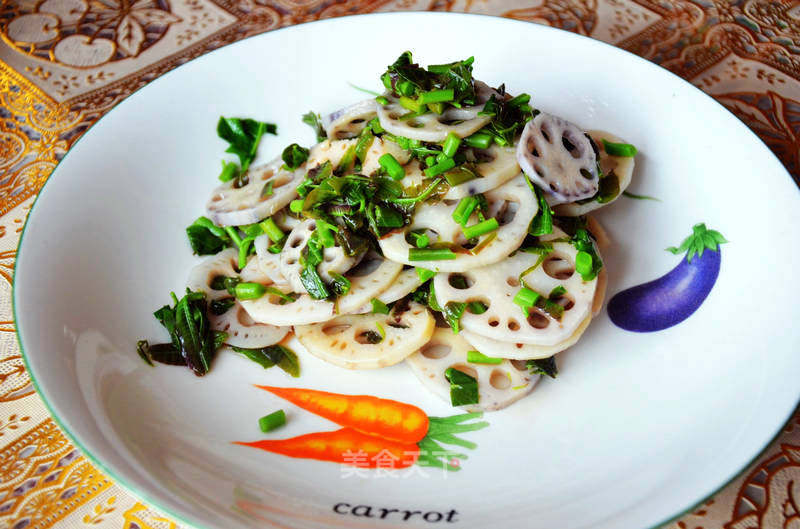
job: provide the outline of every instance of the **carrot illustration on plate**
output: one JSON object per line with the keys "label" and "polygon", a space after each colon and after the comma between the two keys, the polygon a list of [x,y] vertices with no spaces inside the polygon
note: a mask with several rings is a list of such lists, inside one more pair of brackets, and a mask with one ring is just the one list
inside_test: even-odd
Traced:
{"label": "carrot illustration on plate", "polygon": [[478,445],[455,434],[484,429],[489,424],[485,421],[469,422],[481,417],[482,413],[468,413],[447,417],[429,417],[418,407],[397,401],[365,395],[348,395],[301,388],[284,388],[268,386],[255,386],[272,393],[304,409],[334,422],[344,427],[335,431],[311,433],[288,439],[235,443],[293,457],[329,461],[369,468],[403,468],[415,464],[436,467],[454,471],[461,467],[452,464],[453,458],[466,459],[467,455],[446,449],[440,443],[473,449]]}

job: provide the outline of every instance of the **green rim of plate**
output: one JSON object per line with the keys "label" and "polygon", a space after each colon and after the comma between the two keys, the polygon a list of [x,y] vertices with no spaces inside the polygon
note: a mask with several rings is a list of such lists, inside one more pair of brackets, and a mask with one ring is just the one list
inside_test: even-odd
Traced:
{"label": "green rim of plate", "polygon": [[[536,27],[536,31],[550,31],[569,35],[573,38],[586,39],[597,45],[610,48],[654,69],[671,76],[707,98],[727,113],[756,140],[777,160],[790,180],[791,176],[777,157],[759,137],[731,112],[712,97],[682,78],[662,67],[637,55],[602,41],[568,31],[524,21],[476,13],[451,13],[420,11],[406,11],[362,14],[352,15],[308,22],[262,32],[210,51],[180,65],[151,81],[128,95],[126,99],[144,88],[157,82],[166,75],[192,62],[250,39],[303,26],[335,23],[339,20],[372,17],[436,16],[441,17],[479,17],[504,20],[508,23]],[[114,481],[135,495],[184,525],[213,529],[204,522],[190,521],[183,515],[164,505],[160,500],[134,486],[97,458],[81,443],[80,438],[69,429],[64,422],[55,412],[45,393],[40,386],[28,361],[20,332],[21,327],[16,312],[16,267],[12,283],[12,310],[15,326],[15,332],[26,370],[36,391],[44,403],[50,414],[62,431],[81,452],[87,458],[104,473],[111,477]],[[786,426],[800,409],[800,396],[793,410],[765,445],[740,469],[724,479],[720,485],[674,515],[649,527],[649,529],[658,529],[691,512],[736,480],[758,460],[781,434]],[[24,224],[17,247],[17,261],[21,252],[29,218],[33,214],[36,204],[58,167],[94,126],[117,109],[123,100],[108,111],[80,136],[53,170],[36,196]]]}

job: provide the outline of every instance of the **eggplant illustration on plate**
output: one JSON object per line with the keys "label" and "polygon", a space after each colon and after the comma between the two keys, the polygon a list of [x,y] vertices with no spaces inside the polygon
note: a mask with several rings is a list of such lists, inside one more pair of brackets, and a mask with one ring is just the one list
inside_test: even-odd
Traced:
{"label": "eggplant illustration on plate", "polygon": [[686,252],[685,258],[670,272],[655,280],[629,288],[616,294],[608,303],[608,313],[613,323],[626,330],[637,332],[650,332],[659,331],[676,325],[692,315],[700,306],[709,294],[718,277],[721,259],[720,244],[728,242],[718,231],[707,229],[704,223],[694,225],[692,234],[687,237],[678,248],[672,247],[666,249],[676,255]]}

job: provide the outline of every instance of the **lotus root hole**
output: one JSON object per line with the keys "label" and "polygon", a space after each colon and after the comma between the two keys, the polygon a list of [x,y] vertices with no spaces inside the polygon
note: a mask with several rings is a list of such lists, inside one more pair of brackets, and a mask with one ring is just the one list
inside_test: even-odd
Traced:
{"label": "lotus root hole", "polygon": [[237,310],[237,314],[236,314],[238,322],[245,327],[249,327],[255,325],[256,323],[242,307],[238,305]]}
{"label": "lotus root hole", "polygon": [[580,173],[585,179],[589,180],[593,179],[593,174],[592,176],[591,172],[584,168],[582,168],[580,169]]}
{"label": "lotus root hole", "polygon": [[273,181],[273,189],[281,187],[292,181],[291,176],[286,174],[279,174]]}
{"label": "lotus root hole", "polygon": [[407,122],[409,126],[413,127],[414,128],[421,128],[425,126],[424,123],[423,123],[418,120],[416,120],[412,119]]}
{"label": "lotus root hole", "polygon": [[470,277],[463,274],[448,274],[448,283],[454,288],[463,290],[464,289],[468,289],[475,283]]}
{"label": "lotus root hole", "polygon": [[223,196],[220,194],[216,194],[211,198],[212,202],[217,202],[223,199]]}
{"label": "lotus root hole", "polygon": [[277,295],[268,295],[267,301],[271,304],[274,305],[281,305],[285,304],[284,299]]}
{"label": "lotus root hole", "polygon": [[[511,360],[510,362],[512,366],[516,369],[521,372],[527,372],[528,369],[525,360]],[[517,344],[520,345],[522,344]]]}
{"label": "lotus root hole", "polygon": [[478,373],[473,367],[462,364],[455,364],[450,367],[468,375],[477,380],[478,378]]}
{"label": "lotus root hole", "polygon": [[507,371],[499,369],[494,369],[490,376],[490,385],[496,389],[503,390],[510,388],[512,383]]}
{"label": "lotus root hole", "polygon": [[290,248],[295,248],[299,247],[302,243],[304,238],[300,237],[295,237],[289,243]]}
{"label": "lotus root hole", "polygon": [[315,230],[316,228],[316,223],[313,221],[311,221],[308,225],[308,231],[311,232]]}
{"label": "lotus root hole", "polygon": [[519,204],[516,202],[506,202],[506,203],[499,213],[497,217],[498,223],[501,226],[507,225],[513,221],[519,208]]}
{"label": "lotus root hole", "polygon": [[572,263],[561,257],[557,256],[551,256],[546,259],[542,265],[543,269],[547,275],[555,279],[562,280],[569,279],[574,274],[575,269]]}
{"label": "lotus root hole", "polygon": [[433,343],[431,342],[421,349],[421,354],[427,358],[432,359],[440,359],[445,357],[449,355],[451,351],[451,347],[447,345],[443,344]]}
{"label": "lotus root hole", "polygon": [[[485,312],[490,306],[490,302],[488,299],[480,298],[471,298],[466,301],[467,304],[466,309],[468,313],[475,314],[481,314]],[[477,311],[473,310],[472,303],[481,303],[485,308],[482,310]]]}
{"label": "lotus root hole", "polygon": [[365,120],[362,118],[357,118],[351,121],[350,122],[351,126],[353,124],[359,124],[364,122]]}
{"label": "lotus root hole", "polygon": [[574,307],[575,303],[573,298],[568,293],[557,297],[552,300],[563,307],[565,311],[567,311]]}
{"label": "lotus root hole", "polygon": [[531,310],[527,319],[528,324],[532,327],[538,329],[542,329],[546,328],[550,324],[550,320],[545,316],[541,313],[535,310]]}
{"label": "lotus root hole", "polygon": [[287,261],[287,265],[293,265],[297,262],[296,259],[292,258],[288,258]]}
{"label": "lotus root hole", "polygon": [[[264,171],[261,176],[261,180],[264,181],[268,180],[270,178],[274,175],[274,171],[270,169],[271,170]],[[274,182],[273,185],[273,189],[277,183],[278,182]],[[283,184],[279,184],[277,185],[281,185]]]}
{"label": "lotus root hole", "polygon": [[352,326],[348,324],[334,324],[328,325],[323,327],[322,330],[323,334],[328,335],[332,335],[339,334],[343,332]]}
{"label": "lotus root hole", "polygon": [[388,117],[392,120],[397,120],[400,116],[401,115],[395,112],[390,112],[388,115]]}
{"label": "lotus root hole", "polygon": [[507,326],[509,330],[513,331],[517,331],[520,329],[520,325],[515,319],[511,319],[507,322]]}
{"label": "lotus root hole", "polygon": [[519,285],[519,280],[515,277],[509,276],[506,281],[509,286],[514,287],[518,287]]}
{"label": "lotus root hole", "polygon": [[493,317],[489,319],[489,322],[488,322],[491,327],[497,327],[499,324],[499,320],[495,317]]}
{"label": "lotus root hole", "polygon": [[[374,334],[378,334],[374,331],[362,330],[355,333],[355,341],[361,344],[375,344],[376,342],[371,340]],[[382,341],[382,338],[377,342]]]}
{"label": "lotus root hole", "polygon": [[581,152],[566,136],[562,136],[562,143],[567,150],[569,151],[573,158],[577,159],[581,157]]}

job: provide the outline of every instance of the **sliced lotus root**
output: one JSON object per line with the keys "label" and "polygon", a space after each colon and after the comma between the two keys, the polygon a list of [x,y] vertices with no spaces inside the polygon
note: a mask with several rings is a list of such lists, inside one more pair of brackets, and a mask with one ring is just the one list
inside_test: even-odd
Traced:
{"label": "sliced lotus root", "polygon": [[[483,314],[464,313],[461,319],[461,325],[465,330],[504,342],[540,345],[555,345],[567,340],[590,314],[597,285],[597,278],[585,283],[575,269],[576,249],[571,243],[552,241],[553,250],[542,263],[522,278],[529,287],[546,297],[555,288],[561,286],[567,291],[558,301],[565,309],[560,322],[537,307],[532,308],[527,318],[513,300],[520,288],[520,275],[535,265],[540,255],[520,251],[505,260],[487,267],[456,273],[438,274],[433,280],[438,303],[443,306],[449,302],[464,302],[481,301],[489,307]],[[552,238],[563,237],[563,232],[557,231]],[[465,281],[468,288],[458,288],[452,285],[463,286]],[[461,275],[463,279],[456,280],[453,276]]]}
{"label": "sliced lotus root", "polygon": [[223,226],[237,226],[255,223],[279,211],[297,196],[296,188],[303,180],[306,172],[305,165],[292,172],[282,169],[283,162],[280,157],[265,165],[250,168],[246,175],[244,185],[238,186],[238,180],[234,179],[219,186],[213,191],[210,201],[206,205],[207,214],[216,225]]}
{"label": "sliced lotus root", "polygon": [[[600,167],[606,179],[613,174],[618,184],[618,193],[614,196],[601,203],[596,200],[581,204],[577,203],[566,203],[554,207],[555,214],[563,216],[580,216],[611,203],[618,199],[631,183],[635,162],[633,157],[620,157],[608,155],[601,140],[617,143],[625,143],[625,141],[614,135],[604,131],[594,130],[588,132],[598,148],[600,156],[599,161]],[[598,185],[603,186],[603,179]]]}
{"label": "sliced lotus root", "polygon": [[271,253],[267,250],[271,243],[266,234],[257,237],[254,241],[254,245],[256,252],[258,266],[261,273],[265,275],[279,288],[289,287],[289,283],[282,274],[280,268],[280,254]]}
{"label": "sliced lotus root", "polygon": [[546,346],[500,341],[464,330],[459,333],[475,349],[488,356],[517,360],[540,359],[550,357],[572,346],[579,340],[591,321],[591,317],[587,317],[583,321],[568,339],[555,345]]}
{"label": "sliced lotus root", "polygon": [[[406,270],[401,271],[388,289],[384,291],[375,298],[385,304],[388,304],[401,299],[412,292],[421,285],[422,282],[414,267]],[[358,308],[354,313],[359,314],[368,313],[372,311],[371,299],[370,302]]]}
{"label": "sliced lotus root", "polygon": [[589,140],[581,129],[559,117],[544,113],[540,113],[525,125],[517,147],[517,156],[520,167],[533,182],[548,193],[548,201],[551,205],[574,201],[591,197],[597,192],[599,180],[597,170],[595,153]]}
{"label": "sliced lotus root", "polygon": [[[359,264],[344,275],[351,281],[350,291],[335,302],[320,300],[315,300],[307,294],[293,295],[294,301],[289,301],[284,297],[269,293],[256,300],[245,300],[240,303],[255,321],[269,323],[276,325],[301,325],[327,321],[339,314],[351,313],[390,287],[392,283],[402,269],[402,265],[387,260],[375,253],[368,253]],[[290,289],[280,289],[286,294],[291,294]]]}
{"label": "sliced lotus root", "polygon": [[[411,155],[394,142],[379,138],[375,138],[367,151],[360,173],[369,176],[375,173],[380,167],[378,160],[383,155],[390,152],[401,165],[407,163]],[[307,163],[307,167],[312,168],[320,165],[329,160],[336,169],[350,147],[356,145],[357,139],[347,140],[325,140],[312,148]]]}
{"label": "sliced lotus root", "polygon": [[467,196],[485,192],[496,188],[510,180],[520,173],[520,169],[516,155],[516,150],[512,147],[501,147],[497,145],[493,145],[487,149],[472,149],[467,151],[468,161],[470,157],[474,158],[475,169],[479,177],[452,187],[445,195],[445,199],[459,199]]}
{"label": "sliced lotus root", "polygon": [[491,116],[478,115],[495,90],[480,81],[475,81],[477,105],[458,108],[449,107],[441,115],[430,112],[407,120],[400,118],[409,113],[391,93],[383,94],[389,102],[385,105],[377,104],[377,113],[381,126],[388,132],[395,135],[428,142],[442,142],[451,131],[459,137],[463,138],[474,133],[491,121]]}
{"label": "sliced lotus root", "polygon": [[402,265],[387,259],[375,252],[369,252],[357,266],[344,275],[351,283],[348,293],[337,299],[337,313],[342,314],[348,314],[356,312],[359,308],[369,303],[372,298],[376,298],[392,287],[402,270]]}
{"label": "sliced lotus root", "polygon": [[396,364],[415,352],[427,342],[433,333],[435,325],[433,317],[425,306],[412,302],[404,312],[391,311],[388,315],[380,314],[343,315],[324,323],[309,325],[295,326],[296,336],[310,353],[330,363],[350,369],[369,369],[385,367]]}
{"label": "sliced lotus root", "polygon": [[[502,260],[517,248],[527,234],[528,225],[538,210],[538,205],[535,197],[528,187],[523,176],[519,176],[495,189],[485,193],[491,216],[498,218],[499,228],[493,232],[480,237],[472,254],[463,235],[462,227],[451,218],[458,201],[445,200],[437,203],[425,203],[419,206],[410,225],[401,230],[393,232],[379,241],[381,249],[388,259],[409,265],[441,271],[461,271],[481,267]],[[406,238],[411,230],[426,230],[432,243],[444,243],[450,245],[457,254],[456,259],[431,261],[409,261],[409,251],[413,246]],[[474,213],[469,221],[468,226],[477,223],[477,217]]]}
{"label": "sliced lotus root", "polygon": [[[212,287],[212,282],[216,276],[238,277],[236,266],[238,259],[238,250],[228,249],[204,260],[192,269],[187,285],[191,290],[205,292],[209,303],[208,317],[212,329],[228,333],[225,343],[238,347],[257,348],[273,345],[283,339],[291,328],[287,326],[281,327],[257,323],[251,319],[238,300],[223,314],[215,314],[209,305],[211,301],[232,297],[225,289],[217,290]],[[257,258],[251,258],[241,275],[243,280],[248,281],[269,282],[267,278],[257,269]]]}
{"label": "sliced lotus root", "polygon": [[450,384],[445,375],[448,368],[457,369],[477,379],[479,400],[477,404],[462,406],[468,411],[492,411],[504,408],[531,392],[540,376],[531,374],[523,362],[505,360],[497,365],[471,363],[467,361],[468,351],[475,350],[468,342],[448,329],[436,329],[430,341],[416,353],[407,358],[406,362],[425,387],[447,402],[451,402],[450,395]]}
{"label": "sliced lotus root", "polygon": [[374,98],[370,98],[353,104],[323,117],[322,124],[326,132],[329,139],[337,140],[357,137],[365,127],[367,123],[376,116],[377,104]]}
{"label": "sliced lotus root", "polygon": [[[296,292],[302,293],[306,291],[301,279],[302,266],[300,262],[302,252],[311,236],[316,229],[316,221],[312,219],[306,219],[295,227],[288,235],[283,249],[280,254],[280,272]],[[326,283],[333,280],[331,273],[343,274],[357,263],[364,254],[352,257],[346,255],[342,247],[336,245],[331,247],[323,248],[322,253],[323,261],[316,267],[320,276]]]}

